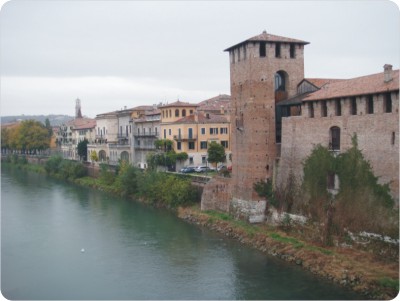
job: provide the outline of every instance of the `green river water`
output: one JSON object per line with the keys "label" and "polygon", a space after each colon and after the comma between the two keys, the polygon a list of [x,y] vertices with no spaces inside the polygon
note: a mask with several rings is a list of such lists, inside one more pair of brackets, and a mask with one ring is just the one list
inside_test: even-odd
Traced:
{"label": "green river water", "polygon": [[63,299],[119,300],[124,299],[201,299],[304,299],[361,299],[355,293],[318,278],[297,266],[284,262],[242,245],[236,241],[187,223],[167,211],[148,207],[140,203],[123,199],[91,189],[74,186],[42,175],[19,170],[2,165],[1,176],[1,292],[5,298],[34,300]]}

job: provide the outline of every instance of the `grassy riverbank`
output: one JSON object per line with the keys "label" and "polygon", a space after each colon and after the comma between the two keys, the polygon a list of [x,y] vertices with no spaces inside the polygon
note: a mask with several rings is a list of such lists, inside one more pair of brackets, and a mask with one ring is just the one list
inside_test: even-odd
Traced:
{"label": "grassy riverbank", "polygon": [[190,222],[219,232],[225,236],[237,239],[242,243],[253,247],[265,253],[303,267],[314,274],[350,288],[364,295],[366,299],[392,299],[397,295],[399,288],[398,274],[399,269],[398,262],[378,257],[371,252],[341,247],[326,247],[309,242],[292,233],[288,233],[278,227],[269,226],[265,224],[251,225],[242,221],[235,220],[227,214],[212,211],[200,212],[199,205],[189,207],[180,208],[178,212],[179,217]]}
{"label": "grassy riverbank", "polygon": [[[153,206],[160,206],[174,209],[179,217],[191,223],[219,232],[225,236],[236,239],[242,243],[258,249],[265,253],[300,266],[319,276],[348,287],[362,294],[368,299],[392,299],[397,295],[399,287],[398,276],[399,272],[398,259],[393,260],[393,256],[388,256],[384,253],[371,252],[371,249],[361,250],[347,246],[326,247],[312,242],[305,233],[311,233],[313,229],[297,226],[290,228],[274,227],[264,224],[252,225],[240,220],[236,220],[228,214],[212,211],[202,212],[197,204],[193,205],[194,201],[198,198],[198,194],[187,180],[175,176],[152,172],[145,173],[125,167],[119,170],[116,176],[105,168],[99,178],[94,178],[83,175],[77,178],[73,178],[74,170],[79,173],[79,169],[75,169],[67,163],[57,165],[61,169],[57,172],[50,172],[44,165],[30,164],[23,160],[14,162],[3,162],[3,164],[9,164],[17,168],[46,174],[83,186],[95,188],[109,193],[116,194],[147,203]],[[127,190],[125,185],[132,186],[132,190]],[[71,172],[66,174],[64,170],[68,170]]]}

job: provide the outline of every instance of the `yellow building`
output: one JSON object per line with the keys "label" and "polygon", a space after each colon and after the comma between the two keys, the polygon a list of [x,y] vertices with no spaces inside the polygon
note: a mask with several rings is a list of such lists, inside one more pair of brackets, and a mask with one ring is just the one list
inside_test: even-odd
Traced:
{"label": "yellow building", "polygon": [[160,139],[168,139],[174,142],[173,148],[177,152],[186,152],[190,158],[183,164],[192,166],[207,165],[207,152],[209,144],[214,141],[224,146],[227,154],[226,164],[231,166],[230,155],[230,124],[228,116],[221,114],[213,114],[198,110],[199,105],[178,101],[173,103],[160,107],[161,113],[161,132]]}

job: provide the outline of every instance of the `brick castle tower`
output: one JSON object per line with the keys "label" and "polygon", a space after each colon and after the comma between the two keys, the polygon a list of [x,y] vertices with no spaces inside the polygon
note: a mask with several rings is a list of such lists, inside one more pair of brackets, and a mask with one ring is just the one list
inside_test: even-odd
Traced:
{"label": "brick castle tower", "polygon": [[309,42],[268,34],[265,30],[263,33],[226,49],[230,58],[231,106],[232,137],[231,142],[233,156],[232,161],[231,197],[230,212],[238,209],[245,215],[253,215],[261,217],[265,209],[265,201],[261,202],[253,187],[254,183],[267,180],[273,176],[276,159],[279,155],[279,151],[281,139],[281,116],[275,108],[276,103],[296,94],[298,83],[304,79],[304,46]]}

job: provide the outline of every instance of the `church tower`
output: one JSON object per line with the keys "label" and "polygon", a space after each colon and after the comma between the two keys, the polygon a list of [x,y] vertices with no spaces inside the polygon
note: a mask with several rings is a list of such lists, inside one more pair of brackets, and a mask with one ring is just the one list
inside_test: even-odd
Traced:
{"label": "church tower", "polygon": [[81,103],[79,98],[76,99],[75,114],[75,118],[82,118],[81,107]]}
{"label": "church tower", "polygon": [[[237,210],[233,207],[246,207],[245,211],[254,211],[251,205],[260,199],[253,188],[254,183],[272,178],[276,161],[279,156],[281,137],[280,130],[281,118],[275,106],[278,102],[295,95],[300,81],[304,79],[304,46],[309,42],[273,35],[265,32],[226,49],[229,53],[230,61],[231,107],[232,137],[231,141],[232,151],[232,193],[231,210]],[[259,208],[260,215],[263,209]]]}

